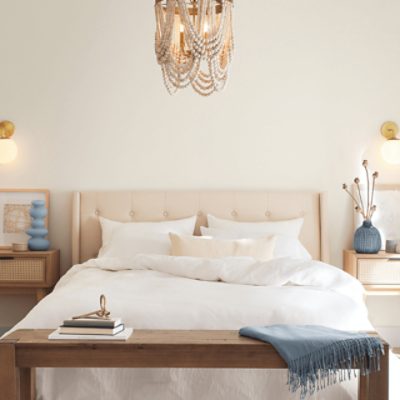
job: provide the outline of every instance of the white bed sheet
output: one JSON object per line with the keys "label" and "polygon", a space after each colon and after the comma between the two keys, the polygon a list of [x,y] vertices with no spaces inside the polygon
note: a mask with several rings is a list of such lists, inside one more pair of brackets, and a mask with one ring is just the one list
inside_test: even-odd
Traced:
{"label": "white bed sheet", "polygon": [[[319,324],[341,329],[356,330],[368,330],[372,328],[367,317],[367,311],[361,297],[362,289],[356,280],[339,270],[321,263],[284,260],[263,265],[264,273],[260,275],[260,264],[257,273],[272,284],[255,286],[255,282],[247,282],[250,276],[254,277],[254,270],[245,276],[246,284],[219,282],[207,276],[209,280],[191,279],[191,275],[198,275],[200,270],[209,269],[220,275],[219,267],[209,262],[205,267],[193,260],[192,272],[182,271],[182,259],[144,257],[133,260],[96,260],[72,268],[60,281],[53,292],[39,303],[13,330],[24,328],[56,328],[65,319],[77,314],[97,309],[100,294],[106,294],[108,305],[114,316],[121,316],[127,325],[139,329],[238,329],[247,325],[261,325],[278,323]],[[167,369],[39,369],[37,387],[39,400],[121,400],[232,399],[293,399],[299,397],[289,393],[286,383],[286,372],[270,370],[213,370]],[[318,392],[313,399],[356,399],[356,384],[354,380]],[[226,272],[226,277],[237,276],[237,271]],[[191,260],[184,260],[190,267]],[[290,266],[294,269],[291,275]]]}

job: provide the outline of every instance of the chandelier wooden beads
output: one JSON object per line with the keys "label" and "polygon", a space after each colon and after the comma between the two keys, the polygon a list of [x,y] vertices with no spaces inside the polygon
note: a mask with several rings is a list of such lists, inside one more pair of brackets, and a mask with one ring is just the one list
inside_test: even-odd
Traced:
{"label": "chandelier wooden beads", "polygon": [[161,67],[165,85],[169,93],[173,94],[178,90],[191,85],[196,92],[206,97],[216,91],[221,91],[225,86],[228,76],[228,69],[232,58],[234,45],[233,39],[232,16],[233,0],[156,0],[155,6],[156,24],[155,49],[158,63]]}

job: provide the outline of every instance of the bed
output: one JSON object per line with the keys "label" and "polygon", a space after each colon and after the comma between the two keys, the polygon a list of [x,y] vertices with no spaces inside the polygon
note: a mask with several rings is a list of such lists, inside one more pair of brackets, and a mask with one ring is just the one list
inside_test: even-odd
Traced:
{"label": "bed", "polygon": [[[196,191],[180,192],[135,191],[110,192],[75,192],[73,201],[72,248],[74,265],[59,282],[53,292],[39,303],[13,330],[28,328],[56,328],[65,318],[96,308],[100,293],[107,295],[111,311],[124,319],[126,324],[138,329],[188,329],[235,330],[246,325],[263,325],[271,323],[305,323],[325,325],[341,329],[371,330],[363,300],[362,287],[356,280],[337,269],[318,261],[328,262],[328,246],[325,195],[313,192],[254,192]],[[187,273],[181,261],[171,266],[162,259],[150,255],[142,257],[140,269],[130,264],[121,267],[122,261],[113,266],[111,261],[95,259],[101,246],[100,216],[119,221],[149,221],[172,220],[197,215],[195,234],[199,234],[200,226],[205,225],[207,213],[239,221],[285,220],[300,217],[305,219],[299,238],[315,261],[309,261],[301,267],[295,259],[277,263],[274,267],[290,275],[285,284],[256,284],[228,278],[223,282]],[[285,372],[252,370],[128,369],[39,369],[37,375],[37,398],[41,400],[88,399],[110,400],[143,399],[216,399],[293,399],[299,397],[288,392]],[[353,380],[332,386],[314,395],[315,399],[353,399],[357,397],[357,381]],[[290,272],[297,269],[297,275]]]}

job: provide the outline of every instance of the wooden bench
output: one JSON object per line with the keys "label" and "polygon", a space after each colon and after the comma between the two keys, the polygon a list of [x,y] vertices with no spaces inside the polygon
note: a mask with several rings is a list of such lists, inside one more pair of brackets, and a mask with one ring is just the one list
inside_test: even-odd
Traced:
{"label": "wooden bench", "polygon": [[[18,330],[0,341],[0,400],[34,400],[35,367],[71,368],[78,367],[95,368],[99,367],[116,368],[233,368],[284,369],[288,366],[271,345],[248,338],[240,337],[237,331],[212,331],[200,330],[196,331],[170,330],[136,330],[127,342],[106,341],[69,341],[65,340],[53,341],[47,339],[52,330]],[[381,360],[381,371],[360,379],[359,400],[388,400],[388,346],[385,342],[385,355]]]}

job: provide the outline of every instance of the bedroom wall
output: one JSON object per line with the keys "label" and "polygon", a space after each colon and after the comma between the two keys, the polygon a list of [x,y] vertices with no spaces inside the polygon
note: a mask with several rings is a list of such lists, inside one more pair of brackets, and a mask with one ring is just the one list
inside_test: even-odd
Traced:
{"label": "bedroom wall", "polygon": [[[204,99],[188,91],[170,97],[164,88],[153,50],[154,32],[153,3],[149,1],[72,0],[65,2],[50,0],[1,0],[0,49],[0,118],[15,121],[19,157],[14,163],[0,167],[1,187],[45,187],[51,190],[51,239],[53,246],[61,248],[63,272],[70,266],[70,236],[71,192],[75,190],[98,189],[230,189],[303,189],[328,191],[330,206],[330,228],[332,263],[341,267],[342,249],[350,246],[352,233],[352,213],[349,201],[341,190],[341,184],[359,173],[361,160],[366,157],[381,174],[380,182],[400,183],[400,169],[386,165],[380,158],[379,148],[383,141],[379,135],[379,124],[388,119],[400,120],[399,95],[400,91],[399,2],[395,0],[355,0],[351,2],[330,0],[286,1],[271,0],[235,1],[236,52],[228,86],[224,92]],[[32,298],[0,297],[0,326],[8,326],[17,321],[33,303]],[[390,316],[379,306],[379,321],[384,325]]]}

